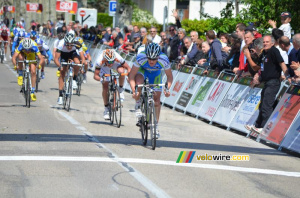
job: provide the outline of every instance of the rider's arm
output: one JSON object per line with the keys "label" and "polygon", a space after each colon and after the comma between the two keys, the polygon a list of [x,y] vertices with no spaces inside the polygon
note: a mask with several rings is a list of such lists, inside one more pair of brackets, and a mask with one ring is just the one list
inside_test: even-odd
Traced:
{"label": "rider's arm", "polygon": [[12,57],[12,62],[15,67],[16,65],[16,59],[19,54],[19,52],[14,52],[13,56]]}
{"label": "rider's arm", "polygon": [[130,73],[131,72],[131,68],[130,67],[125,61],[124,64],[121,66],[124,67],[127,71],[127,73]]}
{"label": "rider's arm", "polygon": [[167,69],[166,71],[165,69],[165,73],[167,77],[167,83],[168,87],[167,87],[169,90],[173,81],[173,77],[171,69]]}
{"label": "rider's arm", "polygon": [[42,53],[37,53],[37,55],[40,61],[39,64],[42,65],[44,64],[45,60],[41,54]]}
{"label": "rider's arm", "polygon": [[55,64],[59,67],[61,67],[61,65],[59,59],[61,55],[61,52],[57,50],[55,53],[55,57],[54,60]]}
{"label": "rider's arm", "polygon": [[137,67],[133,66],[129,74],[129,80],[130,86],[132,90],[133,93],[135,93],[135,84],[136,86],[135,81],[135,77],[139,69],[139,67]]}
{"label": "rider's arm", "polygon": [[94,78],[96,81],[100,81],[101,79],[100,74],[99,76],[100,72],[100,68],[96,68],[94,72]]}

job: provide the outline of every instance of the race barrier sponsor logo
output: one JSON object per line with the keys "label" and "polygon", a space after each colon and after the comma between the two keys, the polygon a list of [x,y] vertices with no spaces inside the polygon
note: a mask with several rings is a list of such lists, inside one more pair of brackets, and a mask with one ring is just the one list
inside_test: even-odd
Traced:
{"label": "race barrier sponsor logo", "polygon": [[197,155],[196,157],[197,161],[250,161],[250,156],[248,155],[224,155],[220,153],[219,155],[210,155],[206,153],[207,154],[201,155]]}
{"label": "race barrier sponsor logo", "polygon": [[191,163],[195,154],[196,151],[181,151],[177,160],[176,163]]}

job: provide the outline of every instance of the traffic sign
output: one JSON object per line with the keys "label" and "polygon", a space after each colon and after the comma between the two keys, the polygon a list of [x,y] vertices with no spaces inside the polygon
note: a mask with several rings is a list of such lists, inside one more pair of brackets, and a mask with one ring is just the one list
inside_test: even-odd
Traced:
{"label": "traffic sign", "polygon": [[83,10],[81,10],[79,14],[81,17],[84,17],[86,14],[87,13]]}
{"label": "traffic sign", "polygon": [[115,1],[109,1],[109,12],[116,12],[117,4],[117,2]]}

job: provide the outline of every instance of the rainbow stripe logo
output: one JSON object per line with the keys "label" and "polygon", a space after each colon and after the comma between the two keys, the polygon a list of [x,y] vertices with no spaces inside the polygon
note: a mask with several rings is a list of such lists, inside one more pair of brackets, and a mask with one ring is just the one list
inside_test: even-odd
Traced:
{"label": "rainbow stripe logo", "polygon": [[195,151],[181,151],[177,160],[176,163],[191,163],[195,154]]}

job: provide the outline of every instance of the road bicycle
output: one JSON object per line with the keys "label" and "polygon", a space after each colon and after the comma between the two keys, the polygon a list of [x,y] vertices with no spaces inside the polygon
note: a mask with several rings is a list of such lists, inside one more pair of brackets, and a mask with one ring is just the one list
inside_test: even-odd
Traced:
{"label": "road bicycle", "polygon": [[70,109],[71,99],[73,92],[72,84],[73,82],[73,75],[74,71],[73,67],[76,66],[82,67],[82,64],[76,64],[72,62],[68,61],[70,62],[61,62],[62,67],[63,66],[67,66],[67,74],[64,79],[64,83],[63,98],[63,108],[67,110],[68,112]]}
{"label": "road bicycle", "polygon": [[148,134],[148,130],[150,130],[151,144],[153,150],[155,150],[156,144],[156,134],[157,122],[155,110],[155,105],[154,96],[155,92],[153,88],[161,86],[165,86],[166,91],[167,89],[167,84],[149,84],[149,80],[147,77],[144,81],[144,84],[138,85],[135,86],[135,90],[137,95],[137,88],[142,88],[141,95],[141,110],[142,114],[138,121],[142,138],[142,141],[143,145],[147,145]]}
{"label": "road bicycle", "polygon": [[0,48],[0,61],[2,64],[5,56],[5,51],[4,46],[5,48],[5,43],[8,43],[8,41],[1,40],[0,43],[1,43]]}
{"label": "road bicycle", "polygon": [[120,97],[120,88],[117,82],[120,76],[125,76],[129,74],[127,73],[122,73],[120,74],[113,71],[115,70],[111,69],[110,72],[110,74],[104,74],[104,77],[110,77],[109,84],[108,104],[110,119],[109,119],[111,124],[113,124],[115,120],[115,122],[118,128],[120,128],[121,124],[122,110],[122,103]]}
{"label": "road bicycle", "polygon": [[26,60],[22,61],[17,61],[23,63],[23,83],[21,89],[21,94],[22,92],[25,99],[25,107],[26,105],[29,109],[30,108],[31,96],[30,96],[32,88],[31,79],[31,75],[30,68],[29,64],[32,63],[37,63],[37,61],[35,60]]}

